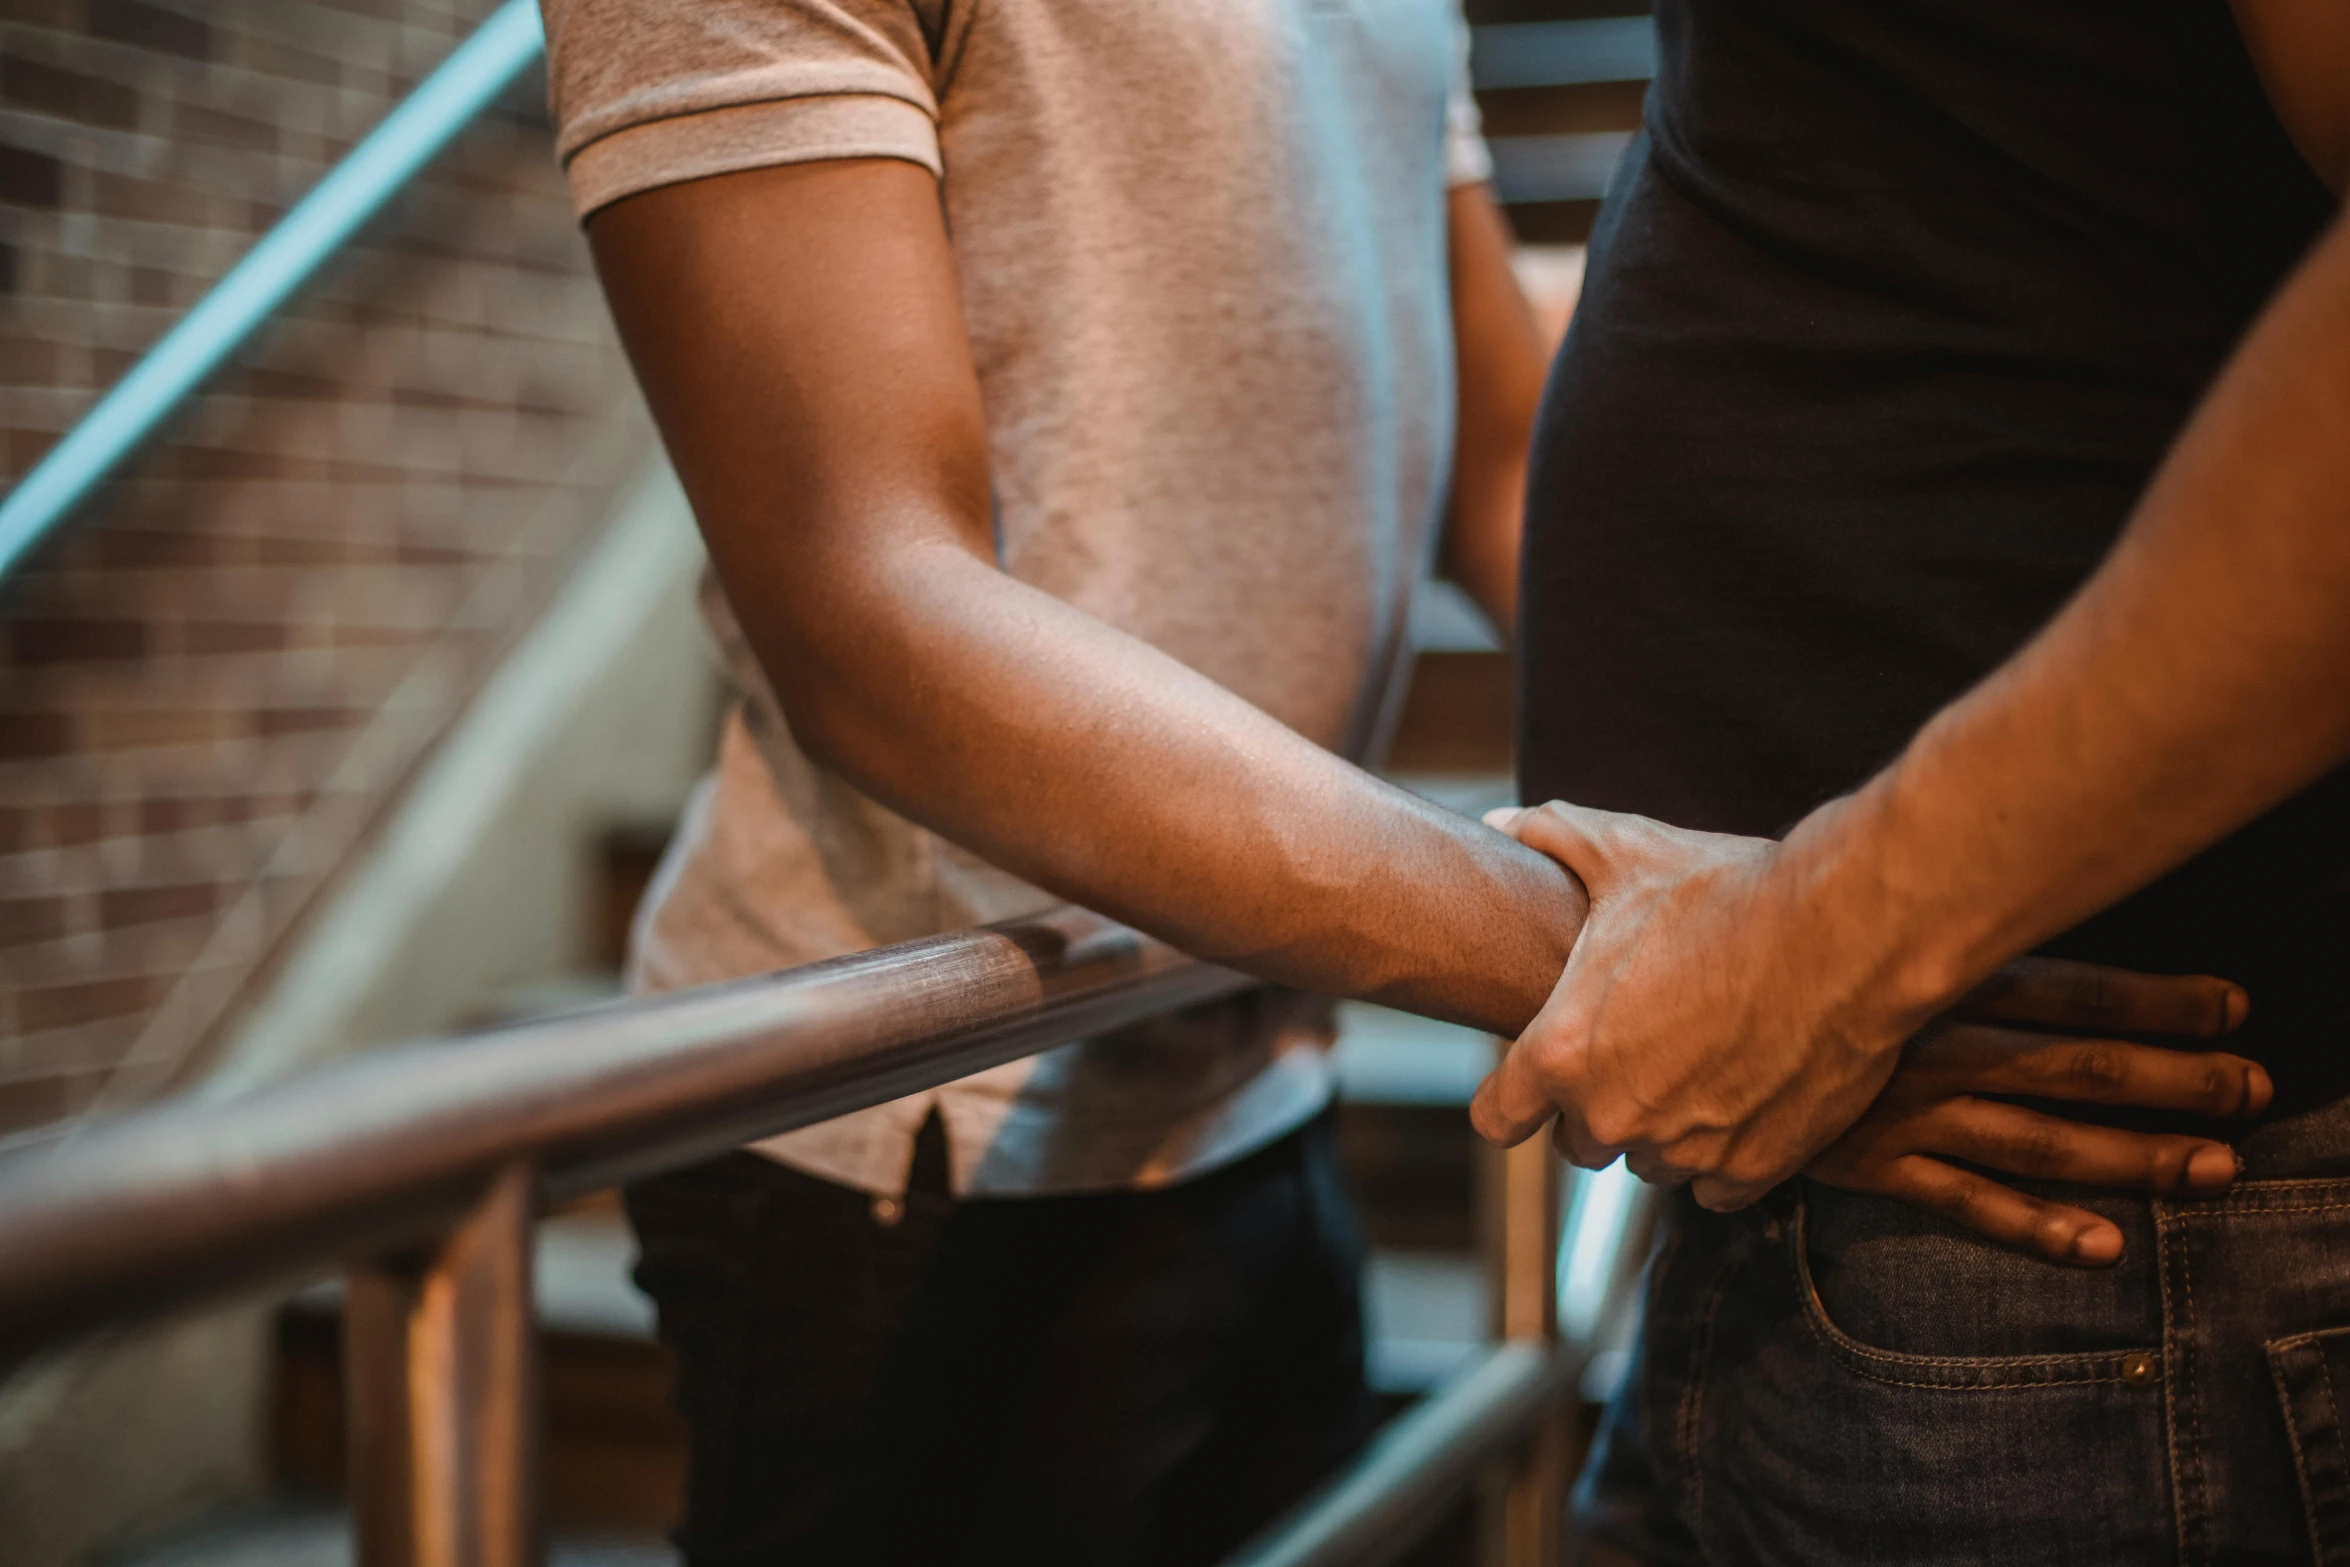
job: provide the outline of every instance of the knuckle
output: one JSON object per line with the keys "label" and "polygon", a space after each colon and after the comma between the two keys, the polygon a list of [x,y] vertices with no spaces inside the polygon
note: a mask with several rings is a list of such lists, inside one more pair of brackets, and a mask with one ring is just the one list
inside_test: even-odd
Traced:
{"label": "knuckle", "polygon": [[2064,983],[2067,999],[2076,1010],[2086,1017],[2103,1020],[2113,1017],[2123,1009],[2125,1002],[2121,986],[2109,975],[2101,971],[2092,970],[2071,974]]}
{"label": "knuckle", "polygon": [[2077,1048],[2067,1065],[2066,1077],[2079,1088],[2097,1092],[2112,1092],[2124,1088],[2130,1080],[2129,1068],[2123,1053],[2112,1045],[2092,1044]]}
{"label": "knuckle", "polygon": [[1698,1179],[1691,1186],[1691,1192],[1701,1206],[1712,1212],[1721,1213],[1734,1212],[1749,1202],[1727,1183],[1717,1178]]}
{"label": "knuckle", "polygon": [[1578,1074],[1580,1052],[1567,1042],[1547,1037],[1525,1053],[1521,1064],[1525,1082],[1529,1089],[1551,1098],[1561,1097],[1572,1087]]}
{"label": "knuckle", "polygon": [[2026,1173],[2042,1173],[2056,1168],[2061,1164],[2066,1150],[2064,1138],[2053,1128],[2036,1126],[2017,1133],[2011,1145],[2011,1154],[2016,1164]]}
{"label": "knuckle", "polygon": [[1587,1130],[1577,1125],[1573,1117],[1561,1114],[1550,1126],[1550,1136],[1553,1147],[1571,1164],[1579,1168],[1590,1169],[1602,1168],[1614,1158],[1613,1152],[1601,1148],[1589,1135]]}
{"label": "knuckle", "polygon": [[1600,1105],[1592,1108],[1586,1115],[1585,1126],[1594,1142],[1608,1147],[1622,1149],[1640,1141],[1641,1122],[1637,1110],[1621,1105]]}
{"label": "knuckle", "polygon": [[1757,1200],[1775,1185],[1779,1172],[1755,1157],[1734,1155],[1722,1163],[1713,1173],[1714,1183],[1727,1197],[1726,1208],[1744,1207]]}
{"label": "knuckle", "polygon": [[1690,1178],[1688,1173],[1676,1169],[1655,1153],[1648,1151],[1636,1151],[1626,1156],[1625,1162],[1631,1173],[1644,1182],[1659,1187],[1686,1183]]}

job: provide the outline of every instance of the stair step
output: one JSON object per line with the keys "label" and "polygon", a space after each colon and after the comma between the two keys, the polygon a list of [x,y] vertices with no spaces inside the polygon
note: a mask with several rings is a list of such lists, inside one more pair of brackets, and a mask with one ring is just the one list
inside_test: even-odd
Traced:
{"label": "stair step", "polygon": [[1472,1363],[1490,1344],[1491,1297],[1488,1281],[1476,1258],[1456,1253],[1418,1250],[1374,1250],[1370,1255],[1365,1284],[1366,1376],[1375,1392],[1392,1395],[1424,1394]]}

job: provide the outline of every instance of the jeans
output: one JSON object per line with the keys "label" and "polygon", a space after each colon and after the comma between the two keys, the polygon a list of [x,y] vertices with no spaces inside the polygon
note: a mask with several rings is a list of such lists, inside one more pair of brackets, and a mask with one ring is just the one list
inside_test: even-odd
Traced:
{"label": "jeans", "polygon": [[2350,1102],[2261,1126],[2239,1142],[2247,1174],[2224,1198],[2158,1202],[2036,1186],[2112,1217],[2125,1232],[2125,1255],[2111,1270],[2067,1269],[2006,1252],[1919,1211],[1798,1180],[1744,1214],[1712,1215],[1677,1193],[1650,1263],[1642,1338],[1575,1494],[1575,1533],[1584,1563],[1991,1564],[2350,1563],[2350,1440],[2335,1389],[2350,1397]]}
{"label": "jeans", "polygon": [[625,1195],[641,1249],[636,1281],[658,1303],[660,1335],[679,1356],[675,1397],[689,1428],[688,1507],[677,1538],[690,1567],[868,1564],[1208,1564],[1288,1507],[1357,1448],[1370,1430],[1359,1291],[1363,1249],[1337,1171],[1328,1115],[1236,1163],[1164,1190],[958,1201],[947,1195],[944,1142],[934,1117],[918,1145],[912,1188],[895,1214],[861,1194],[746,1153],[634,1184]]}

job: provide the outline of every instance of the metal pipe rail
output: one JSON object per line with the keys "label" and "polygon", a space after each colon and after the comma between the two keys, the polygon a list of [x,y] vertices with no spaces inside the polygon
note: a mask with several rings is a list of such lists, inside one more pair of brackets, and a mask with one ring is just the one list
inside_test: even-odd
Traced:
{"label": "metal pipe rail", "polygon": [[[1507,1340],[1420,1405],[1394,1420],[1354,1464],[1296,1512],[1224,1563],[1222,1567],[1378,1567],[1411,1547],[1443,1508],[1496,1459],[1506,1459],[1531,1436],[1555,1426],[1575,1383],[1570,1357],[1545,1342]],[[1528,1512],[1559,1503],[1558,1491],[1540,1474],[1515,1480],[1528,1494]],[[1539,1545],[1532,1550],[1504,1535],[1504,1546],[1513,1561],[1549,1559]]]}
{"label": "metal pipe rail", "polygon": [[[363,1567],[527,1567],[538,1559],[536,1381],[529,1228],[537,1211],[564,1198],[958,1078],[1004,1061],[1247,988],[1254,983],[1088,912],[1063,910],[849,956],[766,977],[367,1053],[228,1100],[167,1102],[0,1154],[0,1367],[115,1324],[339,1264],[349,1265],[345,1331],[352,1499]],[[1259,1565],[1381,1560],[1412,1538],[1406,1529],[1505,1449],[1524,1449],[1494,1518],[1513,1565],[1555,1561],[1563,1401],[1575,1367],[1556,1345],[1557,1165],[1540,1139],[1499,1158],[1499,1325],[1510,1342],[1395,1426],[1373,1451],[1245,1558]]]}
{"label": "metal pipe rail", "polygon": [[378,1049],[223,1102],[177,1102],[85,1125],[56,1140],[0,1153],[0,1359],[221,1291],[423,1242],[464,1221],[510,1169],[527,1167],[533,1197],[547,1203],[930,1087],[1014,1058],[1254,984],[1091,913],[1061,908],[1036,917],[865,952],[776,974],[440,1040]]}
{"label": "metal pipe rail", "polygon": [[544,45],[537,0],[507,0],[281,219],[0,501],[0,578],[4,578],[142,446],[328,262],[539,57]]}

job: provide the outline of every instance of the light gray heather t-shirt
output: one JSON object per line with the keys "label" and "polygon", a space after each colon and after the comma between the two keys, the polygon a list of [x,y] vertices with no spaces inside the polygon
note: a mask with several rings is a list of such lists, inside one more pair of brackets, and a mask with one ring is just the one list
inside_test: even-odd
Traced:
{"label": "light gray heather t-shirt", "polygon": [[[1485,177],[1456,0],[544,0],[561,149],[581,212],[658,185],[766,165],[845,157],[901,157],[938,173],[987,417],[1002,568],[1171,653],[1319,743],[1360,759],[1376,753],[1407,661],[1406,608],[1430,557],[1451,456],[1453,380],[1445,243],[1446,187]],[[934,1105],[946,1123],[957,1190],[976,1193],[1068,1191],[1163,1183],[1230,1161],[1295,1127],[1329,1101],[1325,1012],[1300,998],[1268,993],[1090,1041],[758,1145],[793,1167],[880,1194],[903,1189],[915,1132]],[[742,698],[638,924],[633,979],[650,990],[714,982],[1040,908],[1049,897],[879,807],[802,756],[716,593],[710,607]]]}

